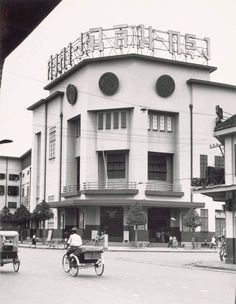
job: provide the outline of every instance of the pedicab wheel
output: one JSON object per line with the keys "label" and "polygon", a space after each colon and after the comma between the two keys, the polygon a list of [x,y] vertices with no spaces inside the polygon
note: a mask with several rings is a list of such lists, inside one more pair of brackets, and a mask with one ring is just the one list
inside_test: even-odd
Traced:
{"label": "pedicab wheel", "polygon": [[18,272],[20,267],[20,262],[18,258],[14,258],[13,261],[13,268],[15,272]]}
{"label": "pedicab wheel", "polygon": [[95,271],[98,276],[101,276],[103,274],[104,270],[104,264],[102,260],[99,260],[95,263],[94,268],[95,266]]}
{"label": "pedicab wheel", "polygon": [[75,258],[73,257],[72,256],[69,262],[70,268],[70,274],[74,277],[76,277],[78,275],[79,267]]}
{"label": "pedicab wheel", "polygon": [[68,273],[70,271],[70,267],[69,260],[67,256],[67,254],[65,254],[62,259],[62,265],[65,272]]}

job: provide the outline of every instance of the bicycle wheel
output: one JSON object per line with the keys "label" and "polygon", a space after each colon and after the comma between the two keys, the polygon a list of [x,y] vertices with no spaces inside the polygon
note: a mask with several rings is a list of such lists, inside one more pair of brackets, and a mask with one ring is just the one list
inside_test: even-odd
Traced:
{"label": "bicycle wheel", "polygon": [[104,264],[102,260],[99,260],[95,263],[94,268],[95,266],[95,271],[98,276],[101,276],[103,274],[104,270]]}
{"label": "bicycle wheel", "polygon": [[69,262],[70,268],[70,274],[75,277],[78,275],[79,267],[75,258],[73,257],[71,257]]}
{"label": "bicycle wheel", "polygon": [[67,254],[65,254],[62,259],[62,263],[64,271],[67,273],[70,271],[70,267],[69,260],[67,256]]}
{"label": "bicycle wheel", "polygon": [[13,268],[15,272],[18,272],[20,267],[20,261],[18,257],[16,258],[14,258],[13,261]]}

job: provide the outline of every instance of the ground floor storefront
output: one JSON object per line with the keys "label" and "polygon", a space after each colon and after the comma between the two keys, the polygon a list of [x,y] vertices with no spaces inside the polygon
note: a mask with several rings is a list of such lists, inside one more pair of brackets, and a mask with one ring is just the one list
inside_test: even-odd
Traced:
{"label": "ground floor storefront", "polygon": [[[102,232],[108,235],[108,241],[110,242],[129,243],[134,241],[134,226],[127,225],[127,217],[130,205],[126,204],[121,205],[97,204],[92,205],[78,204],[74,203],[74,204],[57,206],[57,225],[55,233],[60,234],[65,237],[69,234],[73,226],[78,227],[81,235],[84,240],[93,240],[97,232]],[[138,227],[138,241],[153,244],[165,245],[168,243],[170,235],[176,237],[179,243],[191,242],[191,234],[183,230],[183,217],[189,209],[189,206],[152,206],[145,205],[143,202],[142,206],[147,218],[147,224]],[[206,237],[210,240],[210,233],[207,232],[203,233],[196,233],[196,240],[202,243]]]}

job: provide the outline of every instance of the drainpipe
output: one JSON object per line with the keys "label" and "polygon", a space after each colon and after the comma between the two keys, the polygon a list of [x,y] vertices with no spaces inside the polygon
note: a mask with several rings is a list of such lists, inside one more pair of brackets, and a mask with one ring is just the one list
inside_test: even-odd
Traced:
{"label": "drainpipe", "polygon": [[5,189],[5,207],[7,207],[7,203],[8,189],[8,157],[6,157],[6,174]]}
{"label": "drainpipe", "polygon": [[190,187],[191,191],[190,196],[190,201],[192,205],[193,199],[192,189],[191,187],[193,176],[193,105],[191,104],[189,105],[190,113]]}
{"label": "drainpipe", "polygon": [[46,180],[47,176],[46,172],[47,168],[47,123],[48,117],[47,119],[48,105],[46,101],[45,106],[45,143],[44,147],[45,145],[44,154],[44,189],[43,200],[46,201]]}
{"label": "drainpipe", "polygon": [[63,133],[62,135],[63,129],[63,113],[61,108],[60,119],[60,148],[59,165],[59,188],[58,199],[60,203],[61,199],[61,194],[62,178],[62,137]]}
{"label": "drainpipe", "polygon": [[22,203],[22,173],[21,171],[19,175],[20,177],[20,187],[19,191],[20,199],[20,207]]}

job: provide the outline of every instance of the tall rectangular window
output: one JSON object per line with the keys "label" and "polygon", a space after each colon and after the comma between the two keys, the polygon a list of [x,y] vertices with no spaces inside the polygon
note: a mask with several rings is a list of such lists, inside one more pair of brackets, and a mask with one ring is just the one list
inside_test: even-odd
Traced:
{"label": "tall rectangular window", "polygon": [[98,113],[98,130],[103,130],[103,113]]}
{"label": "tall rectangular window", "polygon": [[158,116],[157,115],[153,115],[152,118],[152,130],[157,131],[158,129]]}
{"label": "tall rectangular window", "polygon": [[121,128],[126,128],[126,112],[121,112]]}
{"label": "tall rectangular window", "polygon": [[3,196],[5,193],[5,189],[4,185],[0,185],[0,196]]}
{"label": "tall rectangular window", "polygon": [[206,171],[208,164],[208,155],[200,155],[200,178],[206,178]]}
{"label": "tall rectangular window", "polygon": [[167,116],[167,132],[172,132],[172,117],[171,116]]}
{"label": "tall rectangular window", "polygon": [[0,180],[4,180],[5,178],[5,174],[4,173],[0,173]]}
{"label": "tall rectangular window", "polygon": [[165,117],[164,116],[160,116],[160,131],[165,131]]}
{"label": "tall rectangular window", "polygon": [[113,127],[114,129],[118,129],[119,127],[119,112],[114,112],[113,115]]}
{"label": "tall rectangular window", "polygon": [[217,236],[222,235],[224,234],[226,226],[225,213],[221,210],[215,210],[215,232]]}
{"label": "tall rectangular window", "polygon": [[55,153],[56,137],[56,127],[53,127],[49,129],[49,159],[51,159],[55,158]]}
{"label": "tall rectangular window", "polygon": [[126,154],[124,153],[116,153],[112,154],[107,154],[107,175],[109,179],[125,178],[125,172]]}
{"label": "tall rectangular window", "polygon": [[105,114],[106,118],[106,129],[111,129],[111,113],[107,113]]}
{"label": "tall rectangular window", "polygon": [[148,114],[148,130],[151,130],[151,114]]}
{"label": "tall rectangular window", "polygon": [[76,139],[78,137],[80,137],[81,129],[81,125],[80,118],[79,118],[77,119],[76,120],[74,125],[75,127],[75,135]]}
{"label": "tall rectangular window", "polygon": [[18,196],[19,194],[19,187],[17,186],[8,186],[8,195],[11,196]]}
{"label": "tall rectangular window", "polygon": [[200,210],[201,226],[201,231],[208,231],[208,209],[202,209]]}
{"label": "tall rectangular window", "polygon": [[222,156],[215,156],[215,168],[224,168],[224,157]]}
{"label": "tall rectangular window", "polygon": [[159,153],[148,153],[148,180],[161,180],[165,181],[167,177],[167,166],[166,155]]}

